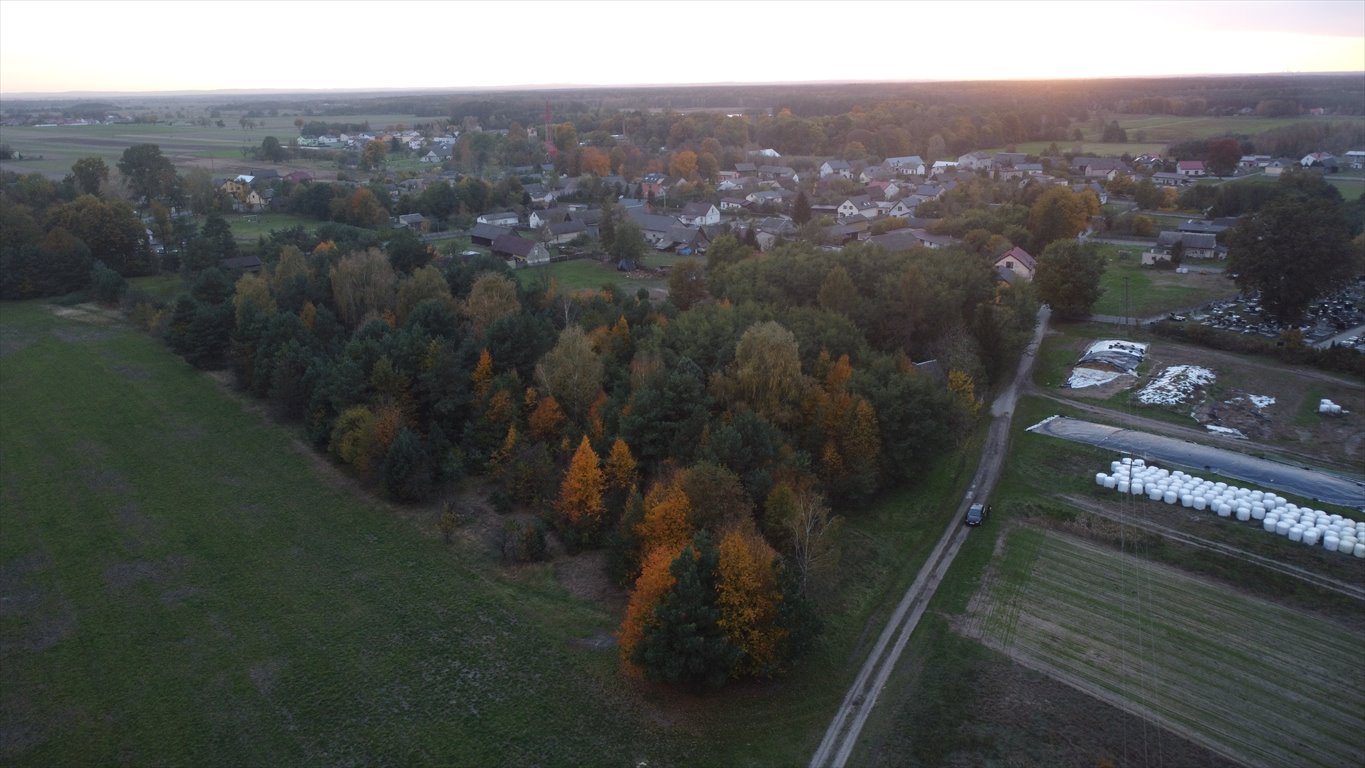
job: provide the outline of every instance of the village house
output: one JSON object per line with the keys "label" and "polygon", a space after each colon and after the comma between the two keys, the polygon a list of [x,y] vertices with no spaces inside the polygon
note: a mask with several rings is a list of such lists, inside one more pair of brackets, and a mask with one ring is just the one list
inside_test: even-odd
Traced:
{"label": "village house", "polygon": [[500,211],[496,212],[491,212],[479,215],[476,219],[477,223],[491,224],[499,226],[513,227],[519,223],[519,217],[515,212],[509,211]]}
{"label": "village house", "polygon": [[852,169],[848,162],[841,160],[829,160],[822,163],[819,169],[820,178],[827,178],[832,176],[836,176],[848,179],[852,179]]}
{"label": "village house", "polygon": [[1182,160],[1177,162],[1176,174],[1179,176],[1192,177],[1201,177],[1206,175],[1205,163],[1201,160]]}
{"label": "village house", "polygon": [[1036,262],[1033,256],[1020,247],[1016,246],[996,258],[993,265],[998,269],[1004,269],[1026,281],[1031,281],[1036,268]]}
{"label": "village house", "polygon": [[714,205],[708,202],[693,202],[684,207],[678,218],[683,224],[691,226],[701,226],[718,224],[720,220],[720,212]]}
{"label": "village house", "polygon": [[883,164],[895,170],[895,172],[901,175],[910,175],[923,176],[926,172],[926,167],[922,158],[918,156],[902,156],[887,158]]}
{"label": "village house", "polygon": [[993,155],[987,151],[977,150],[958,157],[958,168],[971,171],[984,170],[991,170],[993,163]]}
{"label": "village house", "polygon": [[507,234],[496,237],[491,246],[493,254],[514,260],[518,266],[530,266],[550,263],[550,254],[545,244],[520,237],[514,234]]}

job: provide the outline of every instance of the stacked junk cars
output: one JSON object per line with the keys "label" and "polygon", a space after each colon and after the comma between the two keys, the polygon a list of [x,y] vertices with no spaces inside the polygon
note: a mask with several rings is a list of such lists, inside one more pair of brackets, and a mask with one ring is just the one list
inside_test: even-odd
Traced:
{"label": "stacked junk cars", "polygon": [[1287,537],[1290,541],[1309,546],[1321,546],[1328,551],[1365,559],[1365,520],[1359,521],[1290,503],[1285,498],[1272,493],[1210,481],[1179,471],[1170,471],[1147,464],[1143,460],[1125,457],[1110,463],[1110,472],[1095,474],[1096,485],[1134,496],[1145,495],[1152,501],[1212,512],[1222,518],[1234,518],[1240,522],[1258,521],[1264,531]]}

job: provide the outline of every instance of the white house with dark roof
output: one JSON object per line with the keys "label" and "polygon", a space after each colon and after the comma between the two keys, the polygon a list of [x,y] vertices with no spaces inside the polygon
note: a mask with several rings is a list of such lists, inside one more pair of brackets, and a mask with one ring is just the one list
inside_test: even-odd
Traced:
{"label": "white house with dark roof", "polygon": [[476,218],[476,223],[490,224],[500,226],[516,226],[519,222],[519,217],[515,212],[509,211],[499,211],[482,214]]}
{"label": "white house with dark roof", "polygon": [[979,150],[962,155],[958,159],[958,167],[967,170],[991,170],[993,162],[993,154],[985,151]]}
{"label": "white house with dark roof", "polygon": [[900,175],[925,175],[926,171],[926,167],[923,159],[919,156],[902,156],[888,158],[884,161],[884,165],[891,167]]}
{"label": "white house with dark roof", "polygon": [[848,179],[852,178],[852,169],[849,163],[843,160],[827,160],[820,166],[819,171],[820,178],[827,178],[831,176],[837,176]]}
{"label": "white house with dark roof", "polygon": [[718,224],[720,220],[720,213],[716,206],[708,202],[700,201],[687,204],[678,217],[681,223],[691,226],[701,226]]}
{"label": "white house with dark roof", "polygon": [[1036,261],[1033,256],[1020,247],[1016,246],[997,257],[994,263],[994,267],[1007,270],[1025,280],[1031,281],[1036,268]]}

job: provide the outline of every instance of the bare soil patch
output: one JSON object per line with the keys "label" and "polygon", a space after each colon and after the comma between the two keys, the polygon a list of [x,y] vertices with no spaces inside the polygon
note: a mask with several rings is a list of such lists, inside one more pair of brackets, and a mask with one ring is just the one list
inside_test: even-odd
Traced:
{"label": "bare soil patch", "polygon": [[616,614],[623,613],[627,598],[627,592],[611,582],[607,575],[606,564],[607,553],[603,550],[594,550],[572,555],[564,555],[556,558],[553,562],[555,575],[559,584],[574,597],[600,605]]}

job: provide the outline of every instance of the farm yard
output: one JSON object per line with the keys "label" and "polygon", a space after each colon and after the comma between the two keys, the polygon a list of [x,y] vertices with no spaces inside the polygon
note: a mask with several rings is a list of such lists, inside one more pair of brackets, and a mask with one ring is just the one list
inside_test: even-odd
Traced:
{"label": "farm yard", "polygon": [[[1365,637],[1332,621],[1243,595],[1124,552],[1116,552],[1060,534],[1021,529],[1008,534],[999,568],[1020,576],[992,578],[971,606],[966,632],[1024,664],[1202,744],[1241,763],[1259,766],[1341,766],[1356,763],[1365,750],[1365,672],[1358,663],[1365,654]],[[1120,764],[1162,753],[1162,730],[1144,730],[1129,743]]]}

